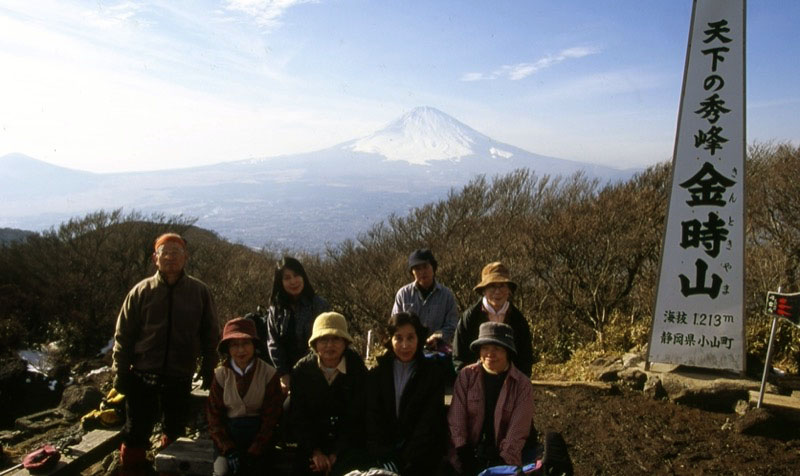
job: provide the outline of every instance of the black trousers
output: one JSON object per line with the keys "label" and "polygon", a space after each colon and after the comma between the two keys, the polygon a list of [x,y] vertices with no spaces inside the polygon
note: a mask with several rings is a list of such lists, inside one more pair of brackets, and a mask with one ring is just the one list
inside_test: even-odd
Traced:
{"label": "black trousers", "polygon": [[171,442],[185,434],[186,425],[190,403],[191,383],[191,377],[179,378],[134,372],[133,381],[126,399],[126,422],[123,431],[123,442],[128,446],[148,448],[155,424],[163,419],[163,432]]}

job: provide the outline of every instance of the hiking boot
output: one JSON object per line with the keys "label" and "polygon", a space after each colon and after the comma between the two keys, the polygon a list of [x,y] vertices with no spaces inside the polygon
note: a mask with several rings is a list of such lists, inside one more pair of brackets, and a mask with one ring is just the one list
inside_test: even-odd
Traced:
{"label": "hiking boot", "polygon": [[146,452],[145,448],[128,446],[124,442],[120,448],[120,463],[118,476],[146,476],[151,472],[151,468],[148,468],[149,463],[146,457]]}

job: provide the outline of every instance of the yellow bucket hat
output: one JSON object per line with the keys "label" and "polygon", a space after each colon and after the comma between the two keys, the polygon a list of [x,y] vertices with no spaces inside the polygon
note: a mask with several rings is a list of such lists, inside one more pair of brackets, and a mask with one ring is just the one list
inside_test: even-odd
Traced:
{"label": "yellow bucket hat", "polygon": [[309,338],[308,345],[313,348],[313,344],[316,339],[326,336],[335,336],[345,339],[349,344],[354,341],[348,332],[346,319],[342,314],[334,312],[326,312],[317,316],[314,322],[311,337]]}

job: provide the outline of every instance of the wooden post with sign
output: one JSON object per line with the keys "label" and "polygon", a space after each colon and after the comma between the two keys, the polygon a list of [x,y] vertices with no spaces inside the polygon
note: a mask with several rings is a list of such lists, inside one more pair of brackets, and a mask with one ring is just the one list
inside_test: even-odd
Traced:
{"label": "wooden post with sign", "polygon": [[647,368],[652,361],[745,372],[744,296],[745,192],[745,0],[694,0],[672,167],[672,182],[664,234],[660,271],[647,357]]}
{"label": "wooden post with sign", "polygon": [[766,383],[771,361],[773,346],[779,318],[785,319],[796,326],[800,326],[800,293],[782,294],[780,286],[777,292],[768,292],[765,313],[773,317],[765,362],[757,404],[757,408],[761,408],[763,402]]}

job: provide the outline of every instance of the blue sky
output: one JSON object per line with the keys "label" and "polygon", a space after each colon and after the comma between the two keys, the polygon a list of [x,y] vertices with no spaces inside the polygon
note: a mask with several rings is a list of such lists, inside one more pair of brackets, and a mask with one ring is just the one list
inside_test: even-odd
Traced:
{"label": "blue sky", "polygon": [[[539,154],[622,167],[643,166],[671,158],[691,11],[691,0],[484,1],[470,0],[294,0],[144,1],[0,0],[0,155],[17,151],[57,165],[98,172],[164,169],[311,151],[369,134],[416,106],[433,106],[493,138]],[[800,16],[800,1],[749,1],[747,13],[747,141],[800,141],[800,73],[800,33],[794,24]]]}

